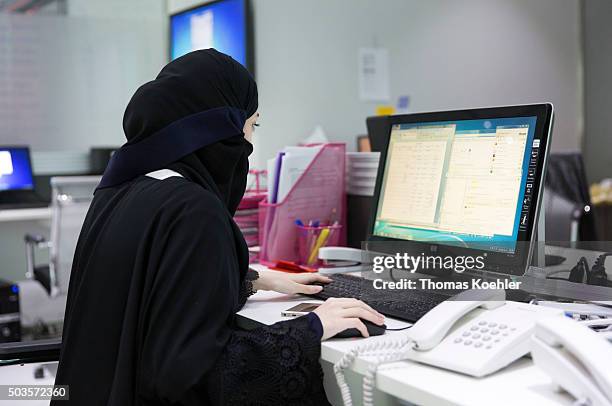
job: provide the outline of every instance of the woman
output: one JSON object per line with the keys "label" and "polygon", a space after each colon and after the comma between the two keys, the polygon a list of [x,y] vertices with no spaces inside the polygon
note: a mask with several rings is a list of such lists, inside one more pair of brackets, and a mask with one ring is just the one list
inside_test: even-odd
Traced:
{"label": "woman", "polygon": [[366,337],[368,332],[359,318],[381,324],[383,317],[361,302],[351,299],[329,300],[308,316],[249,331],[237,329],[233,318],[250,294],[259,289],[291,293],[316,293],[321,287],[308,284],[329,281],[321,276],[248,272],[248,252],[243,238],[232,217],[244,193],[251,149],[250,138],[258,117],[256,84],[246,70],[231,58],[212,49],[190,53],[164,67],[156,79],[139,88],[127,106],[123,124],[128,142],[114,155],[97,190],[80,235],[73,264],[64,325],[63,344],[56,385],[69,385],[70,403],[78,405],[220,405],[233,404],[318,405],[327,404],[321,381],[319,341],[350,327],[359,328]]}

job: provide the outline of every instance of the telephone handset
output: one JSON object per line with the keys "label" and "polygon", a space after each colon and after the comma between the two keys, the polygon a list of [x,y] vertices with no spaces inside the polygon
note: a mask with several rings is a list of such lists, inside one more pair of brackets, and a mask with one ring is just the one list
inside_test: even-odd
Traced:
{"label": "telephone handset", "polygon": [[568,318],[542,320],[537,323],[532,341],[532,356],[535,364],[551,376],[553,381],[583,403],[595,406],[612,406],[612,368],[609,363],[612,358],[612,344],[599,333],[593,331],[587,326]]}
{"label": "telephone handset", "polygon": [[505,302],[505,290],[468,290],[440,304],[426,314],[405,333],[394,339],[369,343],[346,354],[333,366],[345,405],[351,405],[350,392],[344,378],[343,370],[349,366],[357,356],[362,355],[375,357],[364,378],[363,387],[363,405],[371,405],[376,371],[379,364],[407,359],[478,377],[493,373],[530,352],[530,338],[537,320],[548,317],[563,317],[562,310],[514,302]]}

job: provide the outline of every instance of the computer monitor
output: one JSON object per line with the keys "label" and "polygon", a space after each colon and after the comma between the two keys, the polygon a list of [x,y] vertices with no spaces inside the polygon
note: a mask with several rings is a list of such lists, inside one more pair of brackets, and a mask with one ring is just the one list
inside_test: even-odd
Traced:
{"label": "computer monitor", "polygon": [[29,190],[34,190],[34,184],[29,151],[28,147],[6,147],[0,146],[0,191]]}
{"label": "computer monitor", "polygon": [[530,258],[534,240],[550,131],[552,126],[553,108],[550,104],[530,105],[389,116],[390,133],[382,152],[374,198],[374,204],[368,241],[407,241],[408,246],[437,252],[445,251],[487,256],[489,263],[508,267],[505,273],[523,273]]}
{"label": "computer monitor", "polygon": [[194,50],[214,48],[221,52],[229,55],[249,69],[252,69],[249,41],[251,37],[249,20],[248,0],[219,0],[206,3],[196,7],[171,15],[170,20],[170,58],[173,60]]}

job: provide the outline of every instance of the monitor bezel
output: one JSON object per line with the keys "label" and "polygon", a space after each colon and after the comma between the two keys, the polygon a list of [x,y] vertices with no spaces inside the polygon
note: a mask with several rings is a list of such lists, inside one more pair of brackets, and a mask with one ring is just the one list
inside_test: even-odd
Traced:
{"label": "monitor bezel", "polygon": [[23,149],[26,151],[28,167],[30,172],[30,176],[32,180],[32,187],[16,188],[0,190],[0,193],[4,193],[16,191],[33,191],[35,188],[35,182],[34,173],[32,165],[31,152],[29,146],[25,145],[0,145],[0,150],[6,150]]}
{"label": "monitor bezel", "polygon": [[[379,252],[384,252],[384,244],[375,244],[379,242],[399,242],[412,252],[433,253],[437,255],[469,255],[474,256],[485,255],[487,259],[487,265],[500,268],[499,273],[514,275],[523,275],[531,261],[536,238],[537,221],[541,204],[548,152],[549,151],[554,109],[551,103],[535,104],[482,108],[478,108],[388,116],[389,128],[389,133],[384,141],[385,145],[381,153],[368,230],[367,243],[373,242]],[[460,247],[413,240],[406,240],[373,235],[374,226],[376,219],[390,140],[390,136],[393,126],[397,124],[405,124],[447,121],[474,120],[520,117],[531,117],[536,116],[536,124],[534,139],[540,139],[540,147],[537,164],[537,175],[534,183],[533,194],[535,199],[529,212],[527,232],[523,239],[516,239],[524,243],[518,243],[514,254],[471,248]],[[391,255],[397,252],[386,252]]]}
{"label": "monitor bezel", "polygon": [[[243,7],[245,11],[245,36],[244,41],[246,45],[246,69],[255,77],[255,64],[253,18],[252,9],[250,0],[239,0],[243,3]],[[204,1],[198,4],[185,9],[182,9],[169,15],[168,24],[168,61],[172,62],[173,44],[172,19],[177,16],[194,11],[198,9],[227,1],[228,0],[213,0],[209,1]]]}

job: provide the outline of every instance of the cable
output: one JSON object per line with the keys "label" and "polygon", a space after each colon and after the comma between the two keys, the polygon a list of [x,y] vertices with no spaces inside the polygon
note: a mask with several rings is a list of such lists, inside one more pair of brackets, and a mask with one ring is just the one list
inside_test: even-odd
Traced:
{"label": "cable", "polygon": [[386,328],[386,331],[400,331],[408,329],[412,327],[412,325],[409,326],[401,328]]}
{"label": "cable", "polygon": [[362,355],[379,357],[369,367],[363,381],[363,406],[373,406],[373,392],[375,384],[376,372],[379,365],[384,363],[398,361],[405,358],[405,353],[401,350],[406,348],[406,352],[414,347],[411,346],[412,340],[407,336],[391,340],[381,341],[376,341],[354,348],[345,354],[334,366],[334,371],[341,394],[344,406],[353,406],[350,390],[346,381],[344,370],[350,366],[358,356]]}
{"label": "cable", "polygon": [[592,285],[605,286],[612,286],[608,279],[608,277],[605,268],[605,261],[607,256],[612,256],[612,252],[607,252],[601,254],[596,260],[592,268],[588,270],[587,277],[587,283]]}
{"label": "cable", "polygon": [[606,257],[611,256],[612,256],[612,252],[605,252],[607,253],[602,253],[596,260],[594,266],[599,266],[603,267],[604,266]]}

